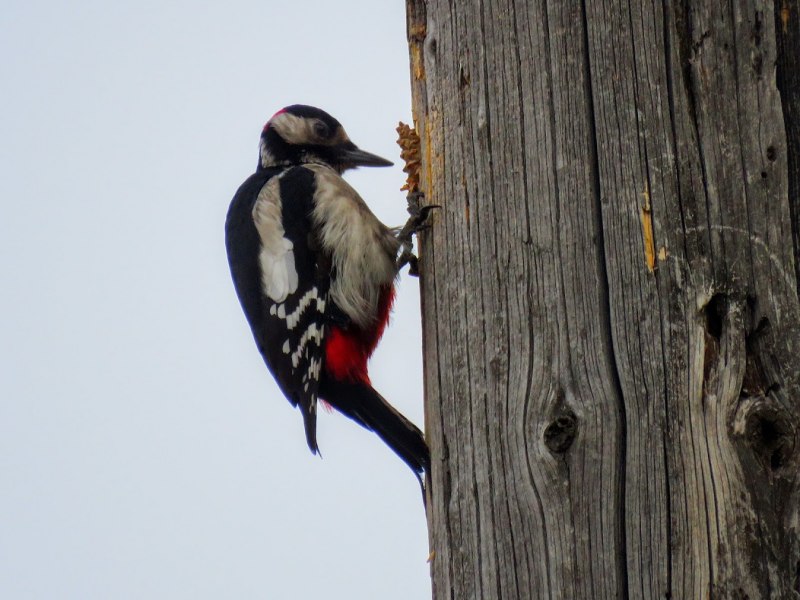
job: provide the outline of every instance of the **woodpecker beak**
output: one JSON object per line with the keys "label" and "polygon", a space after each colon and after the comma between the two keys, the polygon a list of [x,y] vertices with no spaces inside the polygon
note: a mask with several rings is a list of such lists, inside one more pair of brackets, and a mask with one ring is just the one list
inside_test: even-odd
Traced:
{"label": "woodpecker beak", "polygon": [[337,148],[337,158],[341,163],[345,164],[349,167],[366,166],[393,166],[392,162],[374,154],[361,150],[352,143],[348,143]]}

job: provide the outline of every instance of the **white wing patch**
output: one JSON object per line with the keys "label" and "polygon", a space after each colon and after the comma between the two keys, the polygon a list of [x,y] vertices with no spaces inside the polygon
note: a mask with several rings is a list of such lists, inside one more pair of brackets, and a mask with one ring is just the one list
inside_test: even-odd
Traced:
{"label": "white wing patch", "polygon": [[261,189],[253,209],[253,219],[261,241],[261,249],[259,255],[262,279],[262,288],[265,294],[275,302],[282,302],[291,294],[295,292],[298,286],[298,275],[296,269],[292,242],[284,237],[279,192],[279,184],[280,176],[270,179]]}

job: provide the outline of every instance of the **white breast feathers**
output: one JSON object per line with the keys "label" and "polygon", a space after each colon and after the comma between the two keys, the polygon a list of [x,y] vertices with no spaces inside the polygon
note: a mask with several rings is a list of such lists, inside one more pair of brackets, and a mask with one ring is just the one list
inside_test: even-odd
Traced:
{"label": "white breast feathers", "polygon": [[387,227],[377,219],[357,192],[332,169],[326,166],[314,164],[305,166],[316,174],[316,187],[312,217],[323,247],[332,257],[335,275],[331,288],[331,297],[338,307],[359,326],[368,327],[377,320],[378,305],[382,288],[393,283],[396,276],[395,258],[400,245]]}

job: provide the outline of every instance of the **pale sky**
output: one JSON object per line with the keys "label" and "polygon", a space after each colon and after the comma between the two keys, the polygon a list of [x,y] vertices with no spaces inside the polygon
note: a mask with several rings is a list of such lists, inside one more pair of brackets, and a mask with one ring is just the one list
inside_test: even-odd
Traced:
{"label": "pale sky", "polygon": [[[395,130],[398,120],[411,121],[404,2],[180,2],[143,0],[136,2],[6,0],[0,15],[0,201],[0,341],[0,596],[4,599],[293,599],[404,600],[430,597],[427,533],[418,485],[412,473],[377,437],[338,414],[320,414],[319,441],[324,460],[308,453],[300,414],[283,398],[259,356],[230,282],[223,242],[224,213],[237,187],[256,167],[259,131],[273,112],[292,102],[316,105],[339,119],[358,146],[400,163]],[[375,388],[420,426],[423,422],[418,281],[403,276],[391,328],[370,367]],[[405,221],[404,176],[398,164],[390,169],[363,169],[347,176],[381,219],[393,226]]]}

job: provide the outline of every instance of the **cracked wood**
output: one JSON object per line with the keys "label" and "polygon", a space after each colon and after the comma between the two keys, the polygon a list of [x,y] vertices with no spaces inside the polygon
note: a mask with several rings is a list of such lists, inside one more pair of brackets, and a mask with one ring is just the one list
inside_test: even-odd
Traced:
{"label": "cracked wood", "polygon": [[796,0],[715,2],[468,0],[464,2],[409,0],[407,5],[415,127],[421,139],[420,189],[442,209],[422,241],[421,261],[427,431],[433,457],[428,514],[435,599],[622,598],[788,598],[800,593],[800,308],[797,295],[800,164],[800,17]]}

